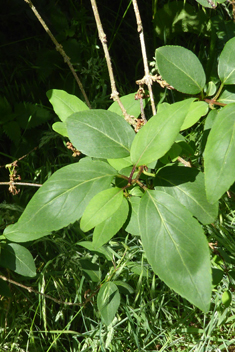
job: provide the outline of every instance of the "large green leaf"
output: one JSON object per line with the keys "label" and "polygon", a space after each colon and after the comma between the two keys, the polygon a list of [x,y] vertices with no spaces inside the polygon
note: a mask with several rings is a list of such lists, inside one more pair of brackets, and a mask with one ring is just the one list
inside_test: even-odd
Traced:
{"label": "large green leaf", "polygon": [[209,310],[212,286],[209,249],[207,241],[199,224],[188,210],[175,199],[166,193],[158,191],[147,191],[141,200],[139,212],[139,223],[143,245],[147,258],[155,273],[171,288],[205,312]]}
{"label": "large green leaf", "polygon": [[114,283],[110,282],[105,282],[107,283],[103,284],[98,294],[97,301],[97,305],[102,317],[105,324],[108,325],[112,322],[114,318],[120,304],[120,296],[119,291],[117,287]]}
{"label": "large green leaf", "polygon": [[221,54],[219,58],[218,70],[218,74],[220,79],[222,83],[227,85],[231,84],[235,84],[235,59],[234,61],[235,55],[235,38],[231,38],[225,45]]}
{"label": "large green leaf", "polygon": [[190,107],[187,115],[181,127],[181,131],[189,128],[195,124],[201,117],[207,114],[209,108],[208,104],[202,101],[196,101],[198,102],[193,102]]}
{"label": "large green leaf", "polygon": [[[137,118],[140,114],[141,110],[140,109],[140,102],[139,100],[135,100],[135,97],[136,93],[132,93],[130,94],[129,94],[120,98],[120,99],[128,114],[129,114]],[[113,102],[113,103],[108,109],[108,111],[114,112],[123,117],[123,114],[121,109],[118,103],[117,102]],[[143,99],[143,107],[145,107],[146,103],[145,104],[145,99]]]}
{"label": "large green leaf", "polygon": [[203,91],[206,82],[206,78],[205,73],[201,64],[199,60],[194,53],[182,47],[178,46],[164,46],[156,49],[156,62],[157,68],[163,79],[167,81],[171,85],[180,92],[188,94],[197,94]]}
{"label": "large green leaf", "polygon": [[0,266],[3,267],[7,268],[21,275],[29,277],[34,277],[36,274],[36,269],[34,261],[32,256],[30,252],[24,247],[18,244],[14,243],[11,243],[7,244],[1,248],[0,261]]}
{"label": "large green leaf", "polygon": [[80,219],[86,207],[92,198],[99,192],[110,187],[110,184],[116,172],[111,166],[104,162],[100,161],[94,161],[89,158],[85,158],[77,163],[65,167],[55,172],[36,193],[27,206],[24,212],[16,224],[7,227],[4,234],[10,240],[17,242],[21,242],[30,241],[34,239],[42,237],[53,231],[60,229]]}
{"label": "large green leaf", "polygon": [[121,205],[117,210],[116,212],[103,222],[96,226],[93,235],[93,243],[94,247],[98,248],[109,241],[121,228],[125,222],[127,218],[129,210],[128,202],[126,198],[124,197]]}
{"label": "large green leaf", "polygon": [[62,90],[53,89],[51,90],[50,90],[46,93],[49,100],[52,105],[55,112],[59,117],[62,122],[64,122],[67,118],[67,117],[76,112],[81,111],[87,110],[89,109],[86,104],[77,97],[66,92]]}
{"label": "large green leaf", "polygon": [[228,105],[218,112],[216,119],[213,124],[208,138],[204,154],[205,178],[206,191],[209,202],[214,203],[228,190],[235,180],[235,103],[233,103]]}
{"label": "large green leaf", "polygon": [[123,158],[128,156],[130,152],[130,147],[135,135],[134,131],[128,123],[118,114],[104,110],[100,110],[95,110],[85,111],[73,114],[66,122],[69,137],[74,146],[80,151],[85,154],[92,157],[109,159],[114,158]]}
{"label": "large green leaf", "polygon": [[94,227],[98,225],[110,217],[118,210],[122,203],[123,199],[123,193],[122,189],[116,187],[114,188],[110,188],[96,194],[89,203],[84,212],[83,216],[82,216],[80,225],[82,230],[86,232],[90,230]]}
{"label": "large green leaf", "polygon": [[190,107],[190,106],[194,99],[190,98],[180,102],[178,102],[169,106],[161,112],[152,117],[147,123],[138,133],[135,138],[132,144],[131,149],[131,158],[132,162],[138,166],[141,165],[146,165],[158,159],[164,155],[170,148],[174,142],[179,132],[181,127]]}
{"label": "large green leaf", "polygon": [[158,184],[154,189],[165,192],[171,195],[175,198],[189,210],[200,222],[204,224],[208,224],[213,222],[217,216],[218,210],[218,203],[211,205],[208,201],[206,196],[204,179],[204,175],[196,169],[192,168],[188,168],[175,166],[168,166],[158,171],[160,172],[156,175],[155,184]]}

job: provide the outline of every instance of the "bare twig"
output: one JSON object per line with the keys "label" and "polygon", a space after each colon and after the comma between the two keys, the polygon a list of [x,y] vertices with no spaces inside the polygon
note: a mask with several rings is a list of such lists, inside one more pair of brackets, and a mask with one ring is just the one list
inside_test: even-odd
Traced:
{"label": "bare twig", "polygon": [[119,97],[119,93],[117,90],[114,76],[112,66],[111,59],[109,54],[106,35],[104,32],[102,24],[100,18],[96,2],[96,0],[91,0],[92,9],[94,14],[95,19],[98,31],[99,38],[102,44],[108,69],[111,86],[112,94],[111,92],[111,97],[115,102],[116,100],[118,104],[122,111],[124,117],[127,122],[134,126],[136,126],[137,121],[136,120],[133,116],[129,115],[123,105]]}
{"label": "bare twig", "polygon": [[79,303],[65,302],[61,300],[56,299],[52,297],[51,296],[33,289],[34,288],[29,287],[17,282],[6,277],[2,275],[0,275],[0,279],[1,279],[17,286],[27,290],[27,291],[31,293],[34,292],[36,294],[38,294],[55,302],[55,303],[67,305],[76,306],[81,306],[83,305]]}
{"label": "bare twig", "polygon": [[132,1],[136,18],[137,26],[137,30],[139,34],[140,41],[142,54],[145,74],[144,78],[142,79],[147,86],[149,91],[150,99],[152,110],[153,115],[156,115],[156,109],[152,88],[152,77],[149,72],[148,60],[147,59],[146,49],[144,37],[143,27],[141,19],[137,2],[137,0]]}
{"label": "bare twig", "polygon": [[45,22],[42,18],[33,4],[31,0],[24,0],[25,2],[29,4],[30,7],[41,24],[55,45],[57,51],[61,54],[64,59],[64,63],[65,61],[68,65],[78,85],[85,100],[88,107],[91,108],[91,105],[86,94],[82,84],[76,73],[74,68],[70,61],[70,58],[68,57],[63,49],[63,46],[60,44],[58,42],[48,27]]}
{"label": "bare twig", "polygon": [[185,160],[181,157],[180,156],[176,159],[184,165],[184,166],[188,167],[192,167],[191,163]]}
{"label": "bare twig", "polygon": [[14,182],[11,181],[7,182],[0,182],[0,185],[7,185],[12,186],[17,185],[24,186],[28,186],[41,187],[42,185],[43,184],[30,183],[18,182]]}

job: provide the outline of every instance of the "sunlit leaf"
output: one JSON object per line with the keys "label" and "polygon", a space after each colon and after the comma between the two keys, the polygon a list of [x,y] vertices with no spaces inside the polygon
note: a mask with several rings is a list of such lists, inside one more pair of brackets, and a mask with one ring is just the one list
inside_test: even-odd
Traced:
{"label": "sunlit leaf", "polygon": [[212,285],[209,249],[208,244],[201,227],[197,221],[193,218],[191,213],[173,197],[163,192],[150,190],[146,192],[142,198],[140,203],[139,216],[139,223],[142,241],[147,258],[155,273],[170,287],[205,312],[209,310],[211,295]]}
{"label": "sunlit leaf", "polygon": [[130,153],[130,147],[135,135],[135,133],[131,126],[119,115],[105,110],[100,110],[96,110],[82,111],[83,112],[75,113],[66,120],[67,129],[69,137],[72,143],[76,148],[78,150],[87,155],[92,157],[109,159],[116,158],[122,158],[127,157]]}

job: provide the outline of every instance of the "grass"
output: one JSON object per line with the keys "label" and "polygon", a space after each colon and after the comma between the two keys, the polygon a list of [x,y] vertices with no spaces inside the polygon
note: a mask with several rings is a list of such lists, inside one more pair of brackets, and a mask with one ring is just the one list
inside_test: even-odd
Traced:
{"label": "grass", "polygon": [[[60,305],[44,297],[11,285],[12,298],[2,297],[1,302],[1,326],[0,349],[14,351],[128,351],[231,351],[235,344],[234,334],[235,312],[234,299],[226,309],[221,302],[221,297],[224,291],[228,286],[228,280],[226,275],[214,289],[211,307],[209,314],[204,314],[172,291],[155,276],[147,262],[143,252],[139,248],[139,239],[128,236],[117,238],[108,245],[115,256],[116,269],[113,279],[123,281],[130,286],[130,291],[124,289],[121,295],[121,304],[115,319],[111,325],[107,327],[102,323],[96,304],[96,295],[84,306],[70,306]],[[96,290],[97,283],[89,280],[82,269],[80,262],[84,256],[100,266],[103,279],[107,279],[114,268],[113,263],[90,252],[79,246],[77,227],[72,228],[33,244],[31,249],[33,253],[37,253],[36,260],[38,271],[36,280],[26,280],[16,276],[14,279],[60,300],[82,304],[87,296]]]}

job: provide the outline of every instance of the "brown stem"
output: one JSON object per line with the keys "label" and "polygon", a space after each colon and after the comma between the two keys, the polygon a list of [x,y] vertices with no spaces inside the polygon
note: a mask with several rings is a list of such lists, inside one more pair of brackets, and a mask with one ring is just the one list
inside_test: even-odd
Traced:
{"label": "brown stem", "polygon": [[82,84],[76,73],[74,68],[70,61],[70,59],[67,55],[63,49],[63,46],[60,44],[58,42],[48,27],[45,22],[42,18],[33,4],[31,0],[23,0],[27,3],[28,3],[31,9],[34,13],[37,18],[45,30],[47,34],[48,34],[55,45],[57,51],[61,54],[64,59],[64,63],[65,61],[68,65],[78,85],[85,100],[88,107],[91,108],[91,105],[86,94]]}
{"label": "brown stem", "polygon": [[217,100],[209,99],[204,99],[204,101],[208,103],[210,105],[211,105],[226,106],[227,104],[222,103],[215,101]]}
{"label": "brown stem", "polygon": [[145,83],[148,87],[150,98],[152,110],[153,115],[156,115],[156,109],[152,88],[152,77],[149,72],[148,60],[147,59],[146,49],[144,37],[143,27],[141,19],[137,2],[137,0],[132,1],[136,18],[137,26],[137,30],[139,34],[140,41],[142,54],[144,67],[145,75],[144,79]]}
{"label": "brown stem", "polygon": [[18,182],[14,182],[11,181],[7,182],[0,182],[0,185],[8,185],[12,186],[17,185],[24,186],[28,186],[41,187],[42,185],[43,184],[30,183]]}
{"label": "brown stem", "polygon": [[110,81],[112,93],[111,92],[111,97],[115,102],[116,100],[118,104],[122,111],[124,117],[126,121],[135,127],[137,122],[135,118],[132,116],[128,114],[121,101],[119,97],[119,93],[117,90],[114,76],[112,66],[111,59],[109,53],[107,42],[106,34],[104,32],[102,24],[100,18],[97,5],[95,0],[91,0],[92,9],[94,14],[95,19],[98,31],[99,38],[101,42],[104,52],[108,70]]}

